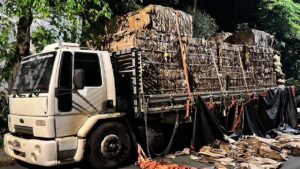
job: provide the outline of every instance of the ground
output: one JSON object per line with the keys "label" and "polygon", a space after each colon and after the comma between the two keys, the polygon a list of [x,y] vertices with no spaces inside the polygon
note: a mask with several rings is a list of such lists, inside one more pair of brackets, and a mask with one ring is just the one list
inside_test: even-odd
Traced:
{"label": "ground", "polygon": [[[283,164],[280,168],[281,169],[299,169],[300,167],[300,157],[290,157],[289,160],[284,163]],[[75,165],[66,165],[58,167],[50,168],[46,168],[49,169],[85,169],[78,164],[73,164]],[[0,166],[1,166],[0,169],[27,169],[29,168],[25,168],[17,164],[14,163],[16,162],[10,163],[10,166],[5,166],[1,165],[2,160],[1,159]],[[129,166],[125,166],[119,169],[139,169],[133,164]],[[195,162],[191,162],[190,165],[192,165],[196,167],[203,167],[203,165],[199,165],[199,163]],[[186,159],[182,158],[178,158],[177,160],[181,163],[185,163]],[[1,158],[3,157],[1,154]]]}
{"label": "ground", "polygon": [[16,163],[13,158],[12,158],[8,156],[7,156],[3,150],[4,149],[0,147],[0,168],[5,168],[12,165],[15,165]]}

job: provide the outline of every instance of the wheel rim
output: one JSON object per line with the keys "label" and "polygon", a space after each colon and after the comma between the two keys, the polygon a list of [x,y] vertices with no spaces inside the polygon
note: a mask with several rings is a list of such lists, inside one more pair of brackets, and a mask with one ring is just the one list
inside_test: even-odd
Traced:
{"label": "wheel rim", "polygon": [[103,157],[110,158],[116,157],[120,154],[122,147],[120,138],[116,135],[114,134],[110,134],[106,136],[105,136],[101,143],[100,151],[103,156]]}

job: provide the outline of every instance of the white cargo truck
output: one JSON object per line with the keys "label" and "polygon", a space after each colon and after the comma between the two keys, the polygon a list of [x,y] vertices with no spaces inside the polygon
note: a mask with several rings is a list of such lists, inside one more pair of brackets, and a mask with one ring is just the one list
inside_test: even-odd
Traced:
{"label": "white cargo truck", "polygon": [[[149,115],[147,120],[161,123],[173,124],[175,120],[190,121],[185,117],[187,94],[157,95],[143,95],[143,79],[140,53],[135,49],[129,49],[111,54],[104,51],[89,50],[80,48],[78,44],[68,43],[46,45],[42,53],[32,55],[23,58],[9,97],[9,111],[8,122],[9,132],[4,137],[5,152],[10,156],[26,163],[42,166],[53,166],[81,161],[86,158],[92,168],[115,168],[123,164],[129,155],[138,126],[145,126],[144,118]],[[221,93],[214,93],[216,102]],[[203,98],[210,95],[202,93]],[[237,91],[238,94],[245,91]]]}
{"label": "white cargo truck", "polygon": [[60,164],[72,162],[81,161],[85,151],[89,151],[88,158],[90,163],[96,165],[100,168],[105,168],[115,166],[123,162],[128,155],[130,148],[130,137],[124,123],[120,119],[126,114],[119,112],[115,112],[116,100],[114,76],[109,53],[91,50],[81,50],[77,44],[66,43],[64,44],[54,44],[46,46],[42,53],[26,57],[22,59],[21,66],[14,83],[9,100],[10,113],[8,119],[9,133],[4,136],[5,152],[12,157],[27,163],[44,166],[54,166]]}

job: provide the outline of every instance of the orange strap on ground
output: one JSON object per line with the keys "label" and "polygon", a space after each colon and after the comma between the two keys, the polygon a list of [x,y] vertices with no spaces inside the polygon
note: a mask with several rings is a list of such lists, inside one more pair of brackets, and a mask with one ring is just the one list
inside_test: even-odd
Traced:
{"label": "orange strap on ground", "polygon": [[137,166],[142,169],[206,169],[204,168],[198,168],[182,165],[175,164],[171,164],[167,162],[162,160],[160,161],[156,161],[149,158],[146,155],[139,144],[138,145],[138,161],[136,163]]}
{"label": "orange strap on ground", "polygon": [[178,15],[176,12],[176,24],[178,36],[179,41],[179,45],[181,50],[182,61],[184,73],[187,87],[188,94],[186,110],[186,117],[189,117],[190,113],[190,109],[189,105],[190,107],[190,103],[191,97],[192,97],[191,92],[188,76],[188,69],[186,61],[186,51],[182,43],[182,39],[181,37],[179,25],[178,20]]}

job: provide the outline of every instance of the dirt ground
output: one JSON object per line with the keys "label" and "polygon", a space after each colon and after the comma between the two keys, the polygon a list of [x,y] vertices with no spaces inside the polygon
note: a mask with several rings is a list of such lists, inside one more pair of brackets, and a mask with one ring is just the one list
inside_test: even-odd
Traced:
{"label": "dirt ground", "polygon": [[3,147],[1,147],[0,150],[0,168],[5,167],[6,167],[16,164],[16,161],[12,158],[6,155],[3,149]]}

